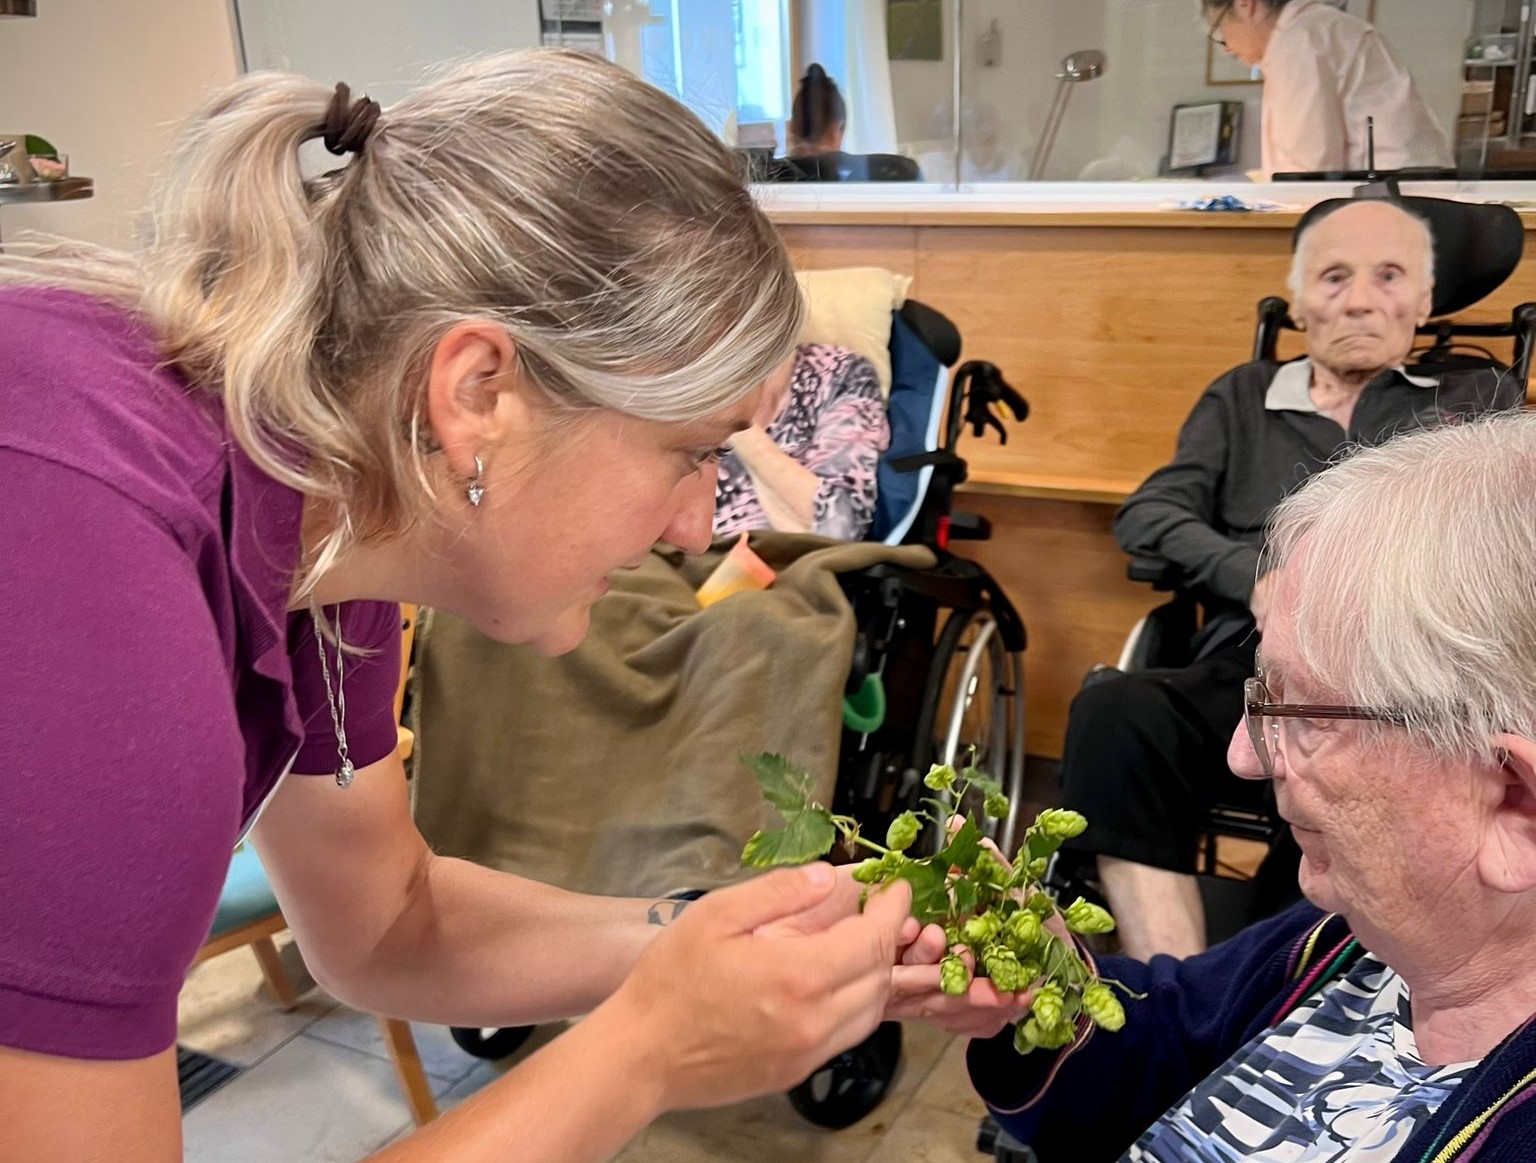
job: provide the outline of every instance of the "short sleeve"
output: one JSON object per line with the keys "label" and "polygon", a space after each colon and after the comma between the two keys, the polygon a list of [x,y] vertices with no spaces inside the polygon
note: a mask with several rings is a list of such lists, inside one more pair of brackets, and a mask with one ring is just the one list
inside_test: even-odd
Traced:
{"label": "short sleeve", "polygon": [[[357,601],[326,608],[324,613],[338,628],[343,650],[339,671],[345,698],[344,726],[350,760],[357,770],[389,756],[399,744],[394,702],[402,667],[401,610],[397,603]],[[288,639],[293,678],[293,690],[305,737],[292,767],[293,774],[334,774],[340,766],[339,743],[312,618],[307,612],[291,618]],[[333,693],[337,691],[338,662],[335,642],[325,641],[325,656]]]}
{"label": "short sleeve", "polygon": [[151,1056],[175,1041],[177,997],[188,967],[208,932],[240,823],[245,763],[226,657],[195,567],[175,535],[140,505],[87,476],[28,455],[0,449],[0,478],[8,482],[0,519],[0,589],[7,597],[7,622],[0,641],[0,923],[0,1043],[36,1052],[78,1058],[124,1059]]}

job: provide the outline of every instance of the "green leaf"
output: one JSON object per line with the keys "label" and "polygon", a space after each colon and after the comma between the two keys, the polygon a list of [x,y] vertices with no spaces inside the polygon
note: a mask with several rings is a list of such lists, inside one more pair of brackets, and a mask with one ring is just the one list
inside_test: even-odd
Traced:
{"label": "green leaf", "polygon": [[934,858],[928,860],[907,862],[896,872],[898,877],[909,882],[912,893],[911,915],[924,924],[945,919],[950,913],[950,904],[948,888],[947,865]]}
{"label": "green leaf", "polygon": [[968,872],[973,866],[981,850],[982,832],[968,816],[946,846],[935,859],[943,868],[956,867]]}
{"label": "green leaf", "polygon": [[741,755],[740,760],[751,772],[761,787],[763,796],[787,819],[807,806],[814,786],[814,780],[808,773],[779,754],[761,753],[754,756]]}
{"label": "green leaf", "polygon": [[747,842],[742,855],[742,865],[761,868],[803,864],[825,855],[837,839],[830,812],[822,808],[808,807],[786,816],[786,827],[780,831],[758,832]]}
{"label": "green leaf", "polygon": [[978,887],[975,882],[963,878],[955,882],[952,889],[955,913],[962,915],[972,913],[976,909],[978,893]]}

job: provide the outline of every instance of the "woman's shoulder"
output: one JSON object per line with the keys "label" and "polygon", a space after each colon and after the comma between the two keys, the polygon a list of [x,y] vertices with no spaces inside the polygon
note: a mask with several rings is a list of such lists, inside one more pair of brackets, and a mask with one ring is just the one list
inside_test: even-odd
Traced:
{"label": "woman's shoulder", "polygon": [[126,308],[75,291],[0,287],[0,332],[9,338],[0,359],[0,407],[7,419],[0,433],[0,446],[78,472],[144,505],[167,522],[178,524],[187,503],[202,507],[209,481],[226,462],[221,406],[215,394],[195,390],[161,357],[149,326]]}

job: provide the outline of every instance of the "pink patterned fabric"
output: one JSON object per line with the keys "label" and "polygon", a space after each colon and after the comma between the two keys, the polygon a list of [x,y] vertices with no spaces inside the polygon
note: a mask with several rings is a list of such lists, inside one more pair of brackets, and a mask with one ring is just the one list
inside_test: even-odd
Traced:
{"label": "pink patterned fabric", "polygon": [[[842,540],[862,540],[874,516],[878,459],[889,443],[889,427],[875,369],[867,359],[845,348],[822,344],[803,344],[797,349],[788,400],[766,431],[780,449],[820,478],[821,485],[815,500],[812,533]],[[728,453],[719,461],[714,536],[718,537],[769,527],[751,475],[736,453]]]}

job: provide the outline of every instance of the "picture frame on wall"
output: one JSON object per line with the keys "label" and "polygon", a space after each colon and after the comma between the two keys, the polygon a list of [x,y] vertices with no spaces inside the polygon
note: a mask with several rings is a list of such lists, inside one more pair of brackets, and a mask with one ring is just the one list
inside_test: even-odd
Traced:
{"label": "picture frame on wall", "polygon": [[943,6],[942,0],[886,0],[887,59],[901,61],[942,61],[944,57]]}

